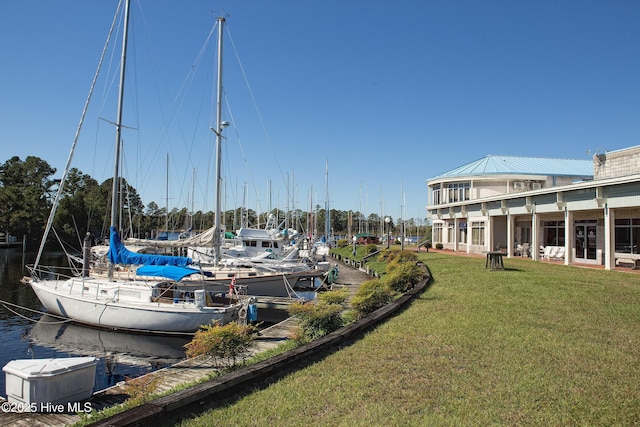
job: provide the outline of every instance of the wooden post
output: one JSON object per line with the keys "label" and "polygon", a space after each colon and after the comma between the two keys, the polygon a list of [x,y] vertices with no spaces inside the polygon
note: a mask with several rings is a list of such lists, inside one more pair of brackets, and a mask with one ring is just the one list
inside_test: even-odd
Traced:
{"label": "wooden post", "polygon": [[90,234],[91,233],[87,232],[83,244],[83,262],[82,277],[89,277],[90,266],[91,254],[91,239]]}

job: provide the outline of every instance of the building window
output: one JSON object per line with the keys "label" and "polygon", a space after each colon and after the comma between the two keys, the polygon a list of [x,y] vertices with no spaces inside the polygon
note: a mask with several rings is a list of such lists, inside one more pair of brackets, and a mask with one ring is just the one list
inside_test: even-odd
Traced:
{"label": "building window", "polygon": [[448,222],[447,225],[447,242],[449,243],[453,243],[454,241],[454,223],[452,222]]}
{"label": "building window", "polygon": [[447,198],[446,202],[451,203],[469,200],[470,182],[463,182],[459,183],[451,183],[447,184]]}
{"label": "building window", "polygon": [[543,224],[543,240],[544,246],[565,246],[565,221],[544,221]]}
{"label": "building window", "polygon": [[462,222],[457,226],[459,227],[458,234],[458,242],[462,244],[466,244],[467,242],[467,224],[466,222]]}
{"label": "building window", "polygon": [[442,203],[441,198],[441,184],[437,184],[432,186],[432,205],[438,205]]}
{"label": "building window", "polygon": [[435,223],[437,224],[433,224],[432,234],[433,234],[432,238],[434,243],[437,242],[442,243],[442,224],[440,223]]}
{"label": "building window", "polygon": [[471,222],[472,236],[472,245],[476,245],[485,246],[485,227],[484,222]]}
{"label": "building window", "polygon": [[640,253],[640,219],[615,219],[615,252],[624,253],[636,254]]}

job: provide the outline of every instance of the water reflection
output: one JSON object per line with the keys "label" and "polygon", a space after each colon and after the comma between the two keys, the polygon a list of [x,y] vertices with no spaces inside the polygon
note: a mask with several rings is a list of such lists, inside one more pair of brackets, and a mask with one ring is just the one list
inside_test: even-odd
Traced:
{"label": "water reflection", "polygon": [[191,337],[172,337],[130,334],[91,328],[67,322],[45,314],[31,329],[28,334],[28,338],[35,344],[51,348],[59,351],[88,356],[99,357],[98,372],[104,372],[104,386],[112,385],[128,376],[134,376],[161,368],[177,362],[185,357],[183,346],[189,341]]}
{"label": "water reflection", "polygon": [[150,358],[160,362],[167,360],[171,361],[184,358],[183,346],[190,340],[189,336],[182,337],[130,334],[91,328],[63,321],[48,315],[44,315],[29,332],[29,338],[40,345],[45,345],[67,351],[75,351],[80,350],[88,355],[100,356],[111,353],[118,353],[134,362],[139,363],[140,359],[146,361]]}

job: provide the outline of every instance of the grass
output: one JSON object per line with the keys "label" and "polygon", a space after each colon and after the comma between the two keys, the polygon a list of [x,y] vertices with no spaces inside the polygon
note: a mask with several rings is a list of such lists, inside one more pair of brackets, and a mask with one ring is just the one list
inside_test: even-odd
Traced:
{"label": "grass", "polygon": [[231,425],[276,425],[280,426],[463,425],[634,425],[640,422],[640,275],[535,262],[517,259],[505,259],[506,272],[484,270],[484,258],[469,258],[440,253],[424,253],[419,256],[429,266],[434,278],[433,285],[407,309],[353,344],[308,367],[286,377],[264,390],[253,392],[233,403],[182,423],[186,426]]}

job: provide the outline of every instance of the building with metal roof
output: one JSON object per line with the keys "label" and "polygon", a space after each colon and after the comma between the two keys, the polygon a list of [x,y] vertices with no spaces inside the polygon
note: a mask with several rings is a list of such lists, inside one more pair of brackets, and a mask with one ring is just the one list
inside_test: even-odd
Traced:
{"label": "building with metal roof", "polygon": [[549,175],[556,176],[582,177],[584,179],[593,179],[593,165],[591,160],[563,159],[551,158],[489,155],[445,173],[432,179],[448,179],[458,177],[462,177],[500,175],[520,175],[543,176]]}
{"label": "building with metal roof", "polygon": [[434,245],[441,244],[447,249],[477,253],[502,252],[508,256],[524,255],[536,260],[560,260],[567,264],[579,263],[604,265],[608,269],[624,266],[640,267],[640,146],[598,154],[591,160],[506,156],[487,156],[427,180],[429,199],[427,211],[432,223],[432,239]]}

